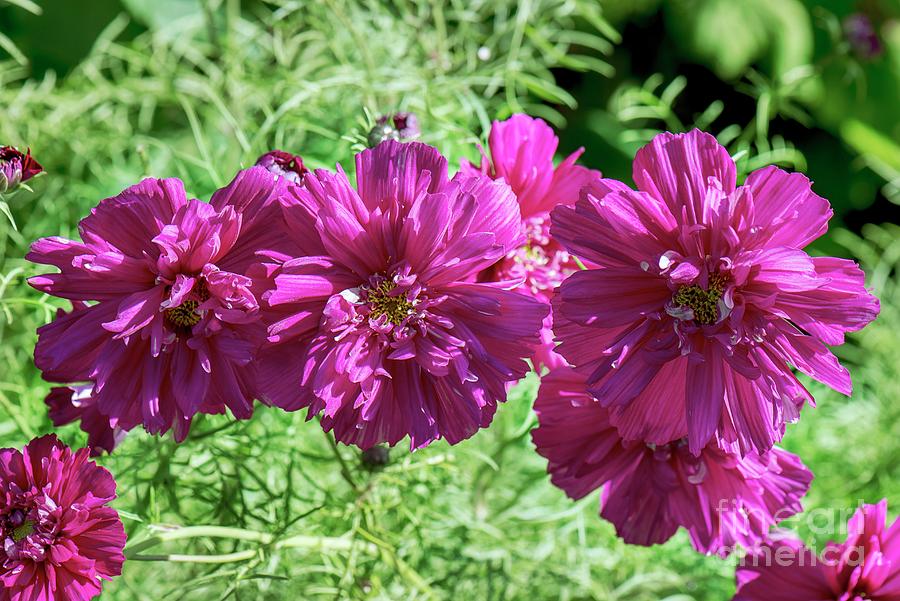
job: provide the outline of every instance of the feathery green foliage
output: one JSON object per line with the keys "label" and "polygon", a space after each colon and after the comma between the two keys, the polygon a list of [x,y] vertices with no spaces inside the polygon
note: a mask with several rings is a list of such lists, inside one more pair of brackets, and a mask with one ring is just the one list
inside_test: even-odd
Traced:
{"label": "feathery green foliage", "polygon": [[[192,194],[204,198],[262,152],[278,147],[300,153],[311,167],[346,165],[378,113],[412,109],[420,116],[426,140],[454,161],[476,155],[475,145],[491,119],[524,110],[559,125],[576,99],[553,79],[557,67],[608,76],[612,69],[603,58],[619,39],[590,0],[397,0],[393,2],[288,0],[241,3],[236,0],[154,2],[155,10],[131,0],[132,15],[116,18],[96,41],[90,55],[68,77],[33,80],[16,51],[0,65],[0,141],[36,148],[48,174],[34,181],[35,194],[20,194],[10,202],[19,230],[0,222],[0,443],[20,447],[32,436],[52,430],[42,401],[48,389],[31,362],[36,328],[50,320],[59,304],[26,287],[25,278],[37,271],[22,259],[31,240],[44,235],[74,235],[77,221],[97,202],[145,176],[181,176]],[[597,515],[597,495],[574,504],[548,482],[545,463],[529,442],[537,380],[533,375],[513,391],[490,429],[453,448],[441,442],[415,453],[395,448],[383,469],[366,465],[357,451],[338,445],[305,415],[260,407],[252,421],[236,423],[225,416],[202,416],[182,446],[135,430],[113,456],[99,460],[118,477],[121,513],[131,540],[124,576],[106,586],[102,599],[138,600],[175,599],[514,599],[719,601],[733,592],[733,563],[695,554],[683,532],[659,548],[625,546]],[[884,303],[883,317],[843,350],[858,392],[850,402],[813,385],[821,404],[790,430],[784,444],[802,457],[817,474],[808,503],[813,508],[854,507],[857,499],[899,498],[897,479],[900,325],[898,228],[869,226],[865,240],[837,231],[833,240],[863,260]],[[633,149],[657,128],[686,128],[671,108],[687,82],[652,80],[620,90],[611,106],[624,149]],[[767,136],[768,110],[760,123],[723,128],[719,138],[744,154],[745,170],[776,161],[803,168],[802,157],[788,144]],[[694,121],[715,131],[722,107],[714,103]],[[86,439],[74,425],[59,433],[73,447]],[[128,19],[140,20],[149,30],[130,38]]]}

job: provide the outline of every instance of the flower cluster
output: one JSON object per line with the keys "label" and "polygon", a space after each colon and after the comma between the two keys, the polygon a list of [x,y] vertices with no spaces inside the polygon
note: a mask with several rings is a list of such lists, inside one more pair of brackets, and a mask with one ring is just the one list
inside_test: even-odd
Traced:
{"label": "flower cluster", "polygon": [[341,441],[364,448],[409,437],[413,449],[442,437],[453,444],[488,426],[508,387],[526,373],[550,305],[513,290],[519,282],[480,277],[526,242],[517,196],[508,184],[478,172],[462,171],[450,179],[446,160],[432,146],[388,140],[356,156],[356,190],[341,169],[308,171],[299,157],[280,151],[269,152],[206,202],[188,198],[179,179],[146,180],[99,204],[79,225],[80,241],[54,237],[35,241],[28,259],[60,270],[29,279],[34,288],[71,301],[74,308],[40,329],[34,360],[47,380],[61,384],[46,398],[55,425],[80,420],[94,452],[112,449],[127,431],[139,426],[156,435],[172,430],[177,441],[186,438],[195,414],[229,412],[240,420],[251,416],[255,399],[290,411],[305,408]]}
{"label": "flower cluster", "polygon": [[117,512],[107,505],[116,497],[116,484],[109,472],[89,461],[87,448],[74,453],[52,434],[32,441],[21,451],[14,449],[0,449],[0,580],[0,601],[88,601],[101,593],[101,579],[109,580],[121,573],[124,558],[125,532]]}
{"label": "flower cluster", "polygon": [[[698,551],[725,556],[736,548],[765,549],[772,526],[798,512],[813,477],[798,457],[775,446],[812,397],[794,369],[849,396],[851,378],[828,348],[876,318],[879,306],[856,263],[808,254],[802,249],[825,232],[832,210],[806,177],[767,166],[737,185],[736,164],[714,138],[705,133],[661,134],[636,154],[633,175],[637,190],[576,164],[580,150],[554,166],[558,140],[545,122],[521,114],[493,124],[480,166],[464,161],[454,176],[436,148],[408,140],[420,134],[414,114],[400,113],[380,119],[367,149],[356,155],[354,186],[342,168],[310,171],[299,156],[278,150],[267,153],[206,202],[188,197],[181,180],[149,178],[100,203],[79,223],[80,240],[52,237],[35,241],[27,259],[59,270],[30,278],[32,287],[73,303],[40,331],[34,361],[54,387],[46,400],[54,425],[80,421],[93,454],[113,450],[126,432],[139,426],[183,441],[196,414],[229,412],[237,419],[250,418],[256,401],[288,411],[305,410],[339,441],[371,453],[408,437],[412,450],[442,439],[454,445],[488,426],[510,387],[532,368],[545,373],[535,405],[539,423],[532,436],[555,484],[575,499],[602,488],[601,514],[628,544],[664,543],[682,526]],[[5,546],[4,583],[14,588],[12,599],[51,598],[60,581],[88,599],[121,567],[121,526],[103,506],[115,494],[109,475],[88,475],[87,449],[73,455],[48,437],[0,461],[0,478],[10,482],[0,510]],[[894,568],[851,568],[844,564],[792,578],[804,598],[869,598],[893,589]],[[889,535],[881,538],[884,505],[854,518],[854,542],[894,564]],[[759,599],[782,574],[748,567],[739,574],[739,599]],[[65,493],[66,468],[82,488]],[[81,543],[89,527],[98,543]],[[26,178],[27,156],[15,177]]]}

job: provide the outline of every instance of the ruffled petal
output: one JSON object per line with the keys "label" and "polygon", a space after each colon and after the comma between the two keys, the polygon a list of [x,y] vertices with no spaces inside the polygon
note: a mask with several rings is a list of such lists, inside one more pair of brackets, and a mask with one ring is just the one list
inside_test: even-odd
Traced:
{"label": "ruffled petal", "polygon": [[356,156],[356,168],[359,196],[371,212],[377,209],[387,212],[392,206],[409,207],[427,193],[441,192],[448,184],[448,165],[446,159],[433,147],[417,142],[403,143],[393,140],[387,140],[372,149],[365,150]]}
{"label": "ruffled petal", "polygon": [[79,225],[79,230],[85,243],[103,246],[112,246],[123,254],[136,258],[140,257],[144,251],[152,252],[151,240],[159,233],[164,225],[171,222],[175,214],[187,201],[183,183],[177,179],[145,179],[114,197],[101,201]]}
{"label": "ruffled petal", "polygon": [[750,174],[743,185],[752,191],[752,220],[745,233],[747,247],[780,246],[802,248],[825,233],[833,212],[828,201],[812,192],[810,180],[802,174],[786,172],[774,166],[768,166]]}
{"label": "ruffled petal", "polygon": [[634,159],[633,178],[639,189],[666,203],[673,214],[685,224],[706,223],[707,213],[705,202],[710,184],[710,178],[714,178],[725,193],[729,194],[736,189],[736,170],[734,162],[725,148],[720,145],[713,136],[697,129],[684,134],[663,133],[657,136],[647,145],[638,150]]}

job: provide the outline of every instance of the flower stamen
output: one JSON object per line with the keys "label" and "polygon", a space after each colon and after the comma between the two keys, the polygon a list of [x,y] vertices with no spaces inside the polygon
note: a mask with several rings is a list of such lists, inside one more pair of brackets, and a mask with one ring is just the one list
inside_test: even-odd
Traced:
{"label": "flower stamen", "polygon": [[394,282],[387,280],[367,290],[367,299],[371,311],[370,317],[376,319],[384,315],[391,324],[399,325],[408,317],[414,313],[414,303],[408,300],[405,294],[390,294],[396,286]]}
{"label": "flower stamen", "polygon": [[201,316],[197,311],[199,304],[197,300],[186,300],[181,305],[165,310],[165,319],[176,329],[189,328],[199,323]]}
{"label": "flower stamen", "polygon": [[186,299],[179,305],[165,310],[164,315],[167,324],[174,330],[184,332],[190,332],[191,328],[201,321],[202,317],[202,313],[198,310],[199,305],[208,299],[210,295],[204,282],[198,278],[191,295],[193,298]]}
{"label": "flower stamen", "polygon": [[722,297],[724,292],[726,281],[724,277],[718,274],[711,274],[708,280],[708,287],[705,289],[696,284],[681,286],[673,297],[674,306],[691,308],[696,323],[704,325],[711,325],[718,321],[719,313],[718,304]]}

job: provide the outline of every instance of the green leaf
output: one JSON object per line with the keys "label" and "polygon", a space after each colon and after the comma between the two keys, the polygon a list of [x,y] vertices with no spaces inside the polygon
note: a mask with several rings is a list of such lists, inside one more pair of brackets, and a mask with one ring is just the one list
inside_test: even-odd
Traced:
{"label": "green leaf", "polygon": [[9,221],[12,228],[16,231],[18,230],[15,220],[11,212],[8,204],[4,201],[0,200],[0,213],[6,216]]}
{"label": "green leaf", "polygon": [[894,141],[859,120],[851,119],[843,123],[840,131],[842,138],[860,154],[878,161],[896,173],[900,173],[900,146]]}
{"label": "green leaf", "polygon": [[28,61],[27,58],[12,41],[12,40],[2,33],[0,33],[0,48],[4,49],[19,65],[27,65]]}
{"label": "green leaf", "polygon": [[767,64],[772,78],[779,78],[795,67],[809,63],[813,53],[813,35],[811,19],[804,5],[796,0],[673,0],[667,7],[667,20],[669,28],[681,46],[697,61],[709,66],[723,79],[738,79],[750,66],[759,62]]}
{"label": "green leaf", "polygon": [[40,6],[31,0],[5,0],[6,3],[19,7],[35,15],[41,15],[43,11]]}
{"label": "green leaf", "polygon": [[123,4],[130,14],[147,26],[154,29],[158,29],[164,32],[174,24],[189,17],[201,17],[203,13],[201,0],[156,0],[150,3],[143,0],[122,0]]}

